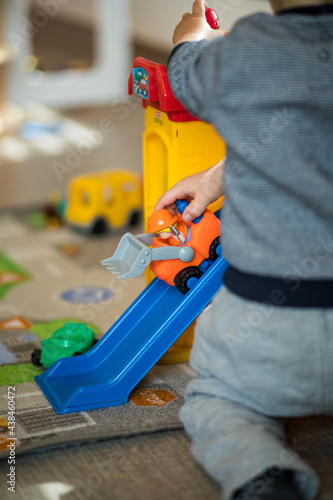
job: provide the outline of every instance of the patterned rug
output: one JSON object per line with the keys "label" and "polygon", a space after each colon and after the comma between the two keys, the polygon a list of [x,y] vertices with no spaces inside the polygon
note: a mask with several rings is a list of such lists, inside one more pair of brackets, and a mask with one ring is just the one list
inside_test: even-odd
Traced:
{"label": "patterned rug", "polygon": [[171,365],[156,365],[134,390],[127,405],[64,415],[57,415],[35,382],[34,377],[42,372],[44,368],[31,365],[31,353],[36,348],[40,348],[41,340],[48,338],[68,321],[87,324],[94,332],[96,338],[100,338],[139,294],[145,286],[145,278],[119,281],[99,264],[102,259],[112,254],[120,238],[119,234],[94,238],[73,233],[65,227],[37,229],[29,226],[23,216],[3,215],[0,219],[0,232],[2,236],[0,258],[0,457],[8,456],[10,450],[8,444],[15,439],[15,450],[16,454],[51,446],[170,429],[179,429],[181,425],[178,415],[187,382],[195,375],[186,363]]}
{"label": "patterned rug", "polygon": [[[33,379],[43,369],[31,365],[31,352],[56,329],[71,321],[87,324],[99,339],[140,293],[145,286],[145,278],[119,282],[99,265],[100,261],[114,253],[120,235],[106,236],[95,240],[71,233],[65,228],[36,230],[27,225],[24,218],[9,214],[0,217],[0,459],[0,499],[11,499],[14,491],[18,500],[83,500],[88,499],[137,500],[217,500],[221,498],[218,487],[201,469],[191,455],[189,439],[184,432],[178,416],[187,383],[195,375],[186,363],[155,366],[132,392],[130,400],[126,405],[63,415],[57,415]],[[317,500],[333,500],[333,417],[318,417],[287,421],[287,439],[319,474],[321,487]]]}

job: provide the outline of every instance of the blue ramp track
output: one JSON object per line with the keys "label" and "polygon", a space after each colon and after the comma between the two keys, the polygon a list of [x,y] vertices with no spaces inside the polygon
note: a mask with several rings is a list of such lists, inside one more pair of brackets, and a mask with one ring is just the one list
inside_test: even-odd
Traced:
{"label": "blue ramp track", "polygon": [[159,279],[155,278],[93,348],[85,354],[75,357],[62,359],[54,363],[44,373],[34,378],[57,413],[62,414],[105,407],[121,405],[127,402],[131,391],[143,377],[209,303],[221,287],[223,274],[228,265],[223,257],[219,257],[203,275],[195,286],[184,296],[176,287],[168,285]]}

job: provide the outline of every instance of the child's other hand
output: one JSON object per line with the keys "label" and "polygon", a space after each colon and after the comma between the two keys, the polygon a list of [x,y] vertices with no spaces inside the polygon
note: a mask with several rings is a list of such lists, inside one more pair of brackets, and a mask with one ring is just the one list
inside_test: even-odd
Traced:
{"label": "child's other hand", "polygon": [[216,165],[205,170],[186,177],[178,182],[163,195],[158,201],[155,207],[154,211],[162,208],[166,208],[176,215],[177,212],[175,202],[178,199],[193,200],[184,211],[182,217],[185,222],[189,222],[202,214],[209,204],[211,204],[223,195],[222,175],[225,159],[216,164]]}
{"label": "child's other hand", "polygon": [[224,36],[227,34],[226,30],[212,29],[206,21],[205,12],[207,5],[204,0],[195,0],[192,9],[192,14],[186,13],[183,15],[182,20],[177,26],[173,35],[173,43],[176,45],[186,41],[197,41],[204,39],[214,38],[217,36]]}

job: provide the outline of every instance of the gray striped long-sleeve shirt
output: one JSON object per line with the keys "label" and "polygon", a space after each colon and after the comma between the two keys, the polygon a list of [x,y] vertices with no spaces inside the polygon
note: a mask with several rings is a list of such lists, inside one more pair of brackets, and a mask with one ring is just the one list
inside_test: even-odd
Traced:
{"label": "gray striped long-sleeve shirt", "polygon": [[233,266],[243,271],[267,276],[333,279],[333,14],[316,16],[297,14],[276,16],[260,13],[240,20],[231,31],[228,37],[183,44],[176,49],[169,60],[168,73],[173,92],[189,111],[199,118],[212,124],[227,143],[227,160],[224,173],[225,203],[222,212],[222,242],[224,256]]}

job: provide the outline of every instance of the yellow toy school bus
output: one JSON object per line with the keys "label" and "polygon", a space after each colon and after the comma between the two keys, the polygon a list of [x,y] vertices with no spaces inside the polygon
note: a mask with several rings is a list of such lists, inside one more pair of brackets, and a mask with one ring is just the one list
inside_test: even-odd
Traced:
{"label": "yellow toy school bus", "polygon": [[142,206],[142,190],[140,178],[135,172],[119,169],[112,169],[79,176],[72,179],[69,188],[69,197],[66,218],[67,222],[72,226],[83,230],[90,233],[96,234],[105,232],[109,229],[117,229],[127,225],[132,226],[139,222],[141,216]]}

